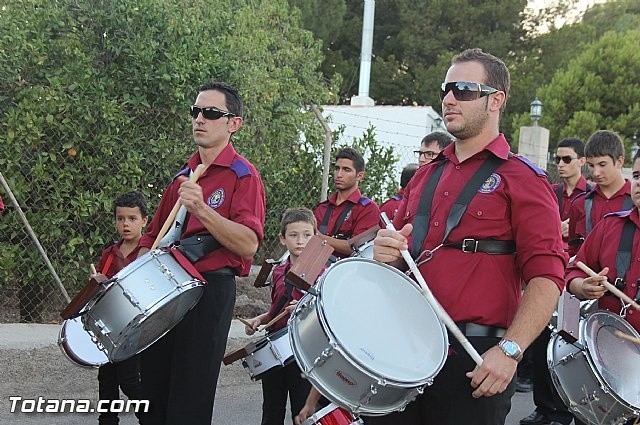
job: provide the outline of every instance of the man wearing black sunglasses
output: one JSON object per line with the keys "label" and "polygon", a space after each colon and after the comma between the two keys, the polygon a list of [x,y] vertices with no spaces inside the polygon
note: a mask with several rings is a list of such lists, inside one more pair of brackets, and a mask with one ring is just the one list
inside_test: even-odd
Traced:
{"label": "man wearing black sunglasses", "polygon": [[[545,425],[549,424],[568,425],[573,421],[573,416],[559,395],[552,381],[547,364],[547,349],[551,335],[550,327],[546,327],[528,349],[526,355],[531,359],[533,379],[533,399],[536,407],[534,412],[520,420],[520,425]],[[582,169],[586,161],[585,156],[585,143],[577,138],[566,138],[558,142],[554,159],[561,182],[551,185],[558,202],[558,208],[562,222],[563,248],[568,251],[568,234],[569,212],[572,201],[579,195],[592,188],[582,175]]]}
{"label": "man wearing black sunglasses", "polygon": [[[150,412],[143,416],[143,425],[210,425],[218,377],[235,304],[235,276],[248,276],[252,259],[263,237],[266,199],[264,187],[260,175],[251,163],[236,152],[231,142],[232,135],[242,126],[243,105],[237,90],[228,84],[220,82],[210,82],[201,86],[194,105],[190,109],[193,137],[198,148],[167,188],[154,217],[140,243],[142,255],[151,247],[173,207],[179,202],[186,207],[187,214],[178,243],[178,248],[207,282],[202,296],[195,307],[167,334],[142,353],[141,374],[145,395],[150,401]],[[190,182],[187,177],[200,163],[207,167],[197,182]]]}
{"label": "man wearing black sunglasses", "polygon": [[[499,131],[500,116],[505,107],[510,85],[509,71],[501,60],[478,49],[469,49],[454,57],[441,88],[442,112],[447,131],[456,138],[433,162],[421,167],[409,183],[393,223],[397,231],[385,229],[379,231],[374,243],[374,258],[404,270],[408,268],[400,250],[409,250],[435,297],[482,357],[482,364],[478,365],[455,338],[449,337],[450,348],[448,358],[432,384],[403,411],[380,417],[364,417],[366,425],[457,425],[462,424],[503,425],[511,406],[511,398],[515,391],[515,372],[523,351],[548,323],[564,285],[564,273],[567,257],[563,251],[558,208],[544,172],[524,158],[510,154],[508,142]],[[523,294],[522,282],[528,283]]]}

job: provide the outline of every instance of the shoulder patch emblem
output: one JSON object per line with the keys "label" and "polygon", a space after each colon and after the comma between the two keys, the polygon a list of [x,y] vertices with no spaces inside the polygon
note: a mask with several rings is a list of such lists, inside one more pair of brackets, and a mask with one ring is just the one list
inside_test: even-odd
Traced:
{"label": "shoulder patch emblem", "polygon": [[499,186],[501,182],[501,178],[499,174],[493,172],[482,185],[478,191],[480,193],[487,194],[492,192],[496,190]]}
{"label": "shoulder patch emblem", "polygon": [[222,205],[225,199],[225,194],[224,189],[220,188],[216,190],[215,190],[208,199],[208,204],[211,208],[215,209]]}

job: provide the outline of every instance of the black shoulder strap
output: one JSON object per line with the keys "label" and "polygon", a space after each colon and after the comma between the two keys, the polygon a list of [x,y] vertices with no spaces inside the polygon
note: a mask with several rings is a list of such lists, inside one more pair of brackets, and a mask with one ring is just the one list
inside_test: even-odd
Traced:
{"label": "black shoulder strap", "polygon": [[584,238],[591,232],[592,228],[592,220],[591,215],[593,203],[593,198],[595,191],[588,193],[585,197],[584,205],[585,215],[585,233]]}
{"label": "black shoulder strap", "polygon": [[564,186],[562,182],[561,181],[556,188],[556,195],[558,203],[560,213],[562,213],[563,196]]}
{"label": "black shoulder strap", "polygon": [[634,205],[632,199],[630,195],[626,195],[625,199],[623,202],[622,207],[622,211],[632,210],[630,209],[632,209]]}
{"label": "black shoulder strap", "polygon": [[624,280],[626,272],[628,271],[631,263],[632,247],[636,226],[631,219],[627,219],[623,228],[623,231],[619,243],[616,259],[616,285],[619,280]]}
{"label": "black shoulder strap", "polygon": [[504,160],[493,155],[490,155],[467,183],[462,191],[459,195],[450,212],[447,219],[445,232],[442,243],[445,242],[449,234],[459,223],[470,202],[485,182],[491,175],[504,161]]}
{"label": "black shoulder strap", "polygon": [[353,207],[354,205],[353,203],[346,201],[344,201],[349,203],[344,207],[344,208],[337,220],[329,236],[333,236],[337,235],[340,228],[349,213]]}
{"label": "black shoulder strap", "polygon": [[415,217],[413,221],[413,240],[411,250],[411,255],[416,260],[420,254],[422,245],[427,235],[433,198],[436,188],[445,167],[446,159],[443,159],[437,164],[436,168],[430,177],[422,192]]}
{"label": "black shoulder strap", "polygon": [[317,230],[321,233],[326,235],[328,233],[326,233],[333,206],[331,203],[329,203],[327,209],[324,214],[322,222]]}
{"label": "black shoulder strap", "polygon": [[[484,162],[467,183],[457,198],[448,215],[443,242],[445,241],[449,234],[459,223],[470,202],[486,180],[504,161],[496,156],[491,155]],[[424,188],[413,223],[414,228],[411,252],[412,257],[417,259],[420,254],[422,245],[427,236],[432,202],[436,187],[443,171],[444,167],[446,161],[442,161],[437,167]]]}
{"label": "black shoulder strap", "polygon": [[[280,313],[287,303],[291,301],[292,297],[293,285],[285,281],[285,291],[284,293],[278,300],[275,311],[276,315]],[[274,284],[274,289],[275,287],[275,282]],[[286,276],[286,272],[285,270],[285,274]]]}

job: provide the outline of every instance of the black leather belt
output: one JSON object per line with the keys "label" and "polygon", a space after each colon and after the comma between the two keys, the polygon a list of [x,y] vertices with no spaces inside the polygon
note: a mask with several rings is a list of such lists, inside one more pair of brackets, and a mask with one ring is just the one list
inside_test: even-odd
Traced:
{"label": "black leather belt", "polygon": [[215,276],[236,276],[235,269],[234,269],[230,267],[224,267],[219,269],[211,271],[203,272],[202,274],[205,279],[206,279],[208,275]]}
{"label": "black leather belt", "polygon": [[472,323],[456,323],[464,335],[468,337],[495,337],[499,338],[503,337],[506,331],[504,328],[502,328],[491,326]]}
{"label": "black leather belt", "polygon": [[444,244],[444,247],[459,249],[463,252],[468,253],[482,252],[488,254],[499,255],[512,254],[516,252],[515,242],[510,240],[491,240],[493,239],[479,240],[467,238],[459,242]]}

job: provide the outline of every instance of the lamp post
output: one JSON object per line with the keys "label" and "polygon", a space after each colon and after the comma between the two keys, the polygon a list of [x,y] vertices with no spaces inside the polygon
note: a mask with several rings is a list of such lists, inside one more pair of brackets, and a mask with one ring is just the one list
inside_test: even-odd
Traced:
{"label": "lamp post", "polygon": [[431,125],[431,131],[437,131],[441,129],[441,127],[443,120],[439,116],[434,119],[435,125],[433,122]]}
{"label": "lamp post", "polygon": [[639,149],[640,151],[640,147],[637,142],[637,131],[634,131],[633,138],[633,143],[631,147],[631,159],[632,163],[638,152]]}
{"label": "lamp post", "polygon": [[538,125],[538,120],[540,120],[542,116],[542,102],[536,97],[534,101],[531,102],[530,106],[530,116],[533,121],[533,125],[536,126]]}

